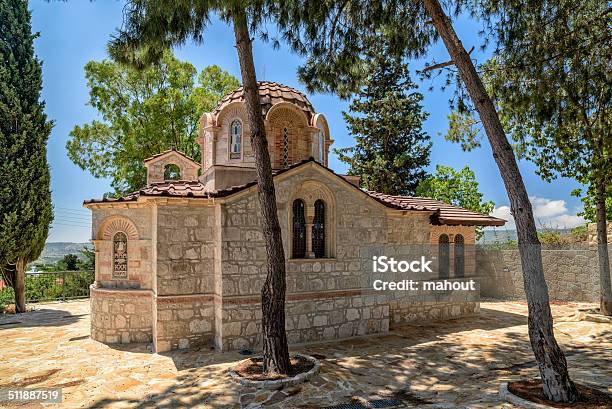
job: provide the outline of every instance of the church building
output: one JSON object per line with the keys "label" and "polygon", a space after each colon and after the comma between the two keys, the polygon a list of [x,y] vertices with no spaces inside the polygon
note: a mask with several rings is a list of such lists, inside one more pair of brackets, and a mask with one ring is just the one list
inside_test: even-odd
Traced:
{"label": "church building", "polygon": [[[84,206],[92,211],[92,240],[96,251],[95,282],[91,287],[91,338],[104,343],[152,342],[156,352],[193,347],[213,347],[219,351],[261,346],[261,290],[266,274],[266,252],[261,227],[254,159],[242,86],[224,97],[213,111],[202,115],[199,125],[200,163],[173,149],[146,159],[147,186],[124,197],[84,201]],[[425,198],[387,195],[359,188],[359,177],[340,175],[328,168],[329,148],[333,142],[325,115],[317,113],[305,95],[294,89],[274,82],[259,82],[259,92],[272,166],[286,260],[287,282],[286,327],[290,345],[383,333],[400,324],[470,316],[479,312],[478,294],[468,293],[458,296],[379,292],[372,288],[372,258],[381,255],[405,257],[416,248],[430,253],[436,267],[433,273],[403,273],[401,279],[464,281],[477,278],[474,259],[475,226],[501,226],[506,221]]]}

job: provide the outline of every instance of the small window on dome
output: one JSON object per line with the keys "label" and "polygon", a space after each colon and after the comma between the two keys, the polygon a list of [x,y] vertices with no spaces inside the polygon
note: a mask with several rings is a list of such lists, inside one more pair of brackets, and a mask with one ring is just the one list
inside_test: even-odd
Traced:
{"label": "small window on dome", "polygon": [[238,120],[234,120],[230,126],[230,159],[240,159],[241,155],[242,123]]}

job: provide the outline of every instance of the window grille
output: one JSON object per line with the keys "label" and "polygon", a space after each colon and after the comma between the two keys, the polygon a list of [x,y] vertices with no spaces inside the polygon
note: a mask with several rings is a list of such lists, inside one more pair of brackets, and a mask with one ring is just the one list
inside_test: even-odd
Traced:
{"label": "window grille", "polygon": [[285,168],[288,167],[289,163],[289,140],[288,129],[286,126],[283,130],[283,165]]}
{"label": "window grille", "polygon": [[450,251],[449,238],[447,234],[442,234],[439,238],[439,250],[438,248],[439,256],[439,278],[449,278],[449,263]]}
{"label": "window grille", "polygon": [[314,205],[315,213],[313,224],[312,233],[312,249],[314,253],[316,258],[321,258],[325,257],[325,203],[321,200],[317,200]]}
{"label": "window grille", "polygon": [[113,238],[113,270],[112,274],[113,278],[127,278],[127,267],[128,263],[127,254],[127,235],[122,232],[117,232]]}
{"label": "window grille", "polygon": [[465,277],[465,248],[463,235],[459,234],[455,236],[454,245],[454,275],[457,277]]}
{"label": "window grille", "polygon": [[304,258],[306,253],[306,237],[304,209],[305,208],[303,200],[298,199],[293,202],[293,227],[292,250],[292,258]]}

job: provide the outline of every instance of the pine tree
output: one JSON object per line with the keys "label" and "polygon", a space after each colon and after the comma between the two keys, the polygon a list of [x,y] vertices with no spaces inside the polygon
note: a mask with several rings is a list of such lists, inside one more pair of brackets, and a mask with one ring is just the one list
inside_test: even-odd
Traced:
{"label": "pine tree", "polygon": [[183,43],[190,38],[200,42],[211,15],[216,12],[224,21],[233,24],[237,54],[240,66],[246,109],[251,132],[250,139],[253,148],[258,186],[258,197],[267,256],[267,275],[262,290],[262,321],[263,371],[288,374],[291,370],[285,326],[286,269],[280,224],[278,218],[275,190],[264,122],[261,110],[253,56],[251,33],[261,27],[268,14],[261,2],[236,1],[226,2],[163,2],[152,0],[130,1],[125,14],[124,29],[111,44],[111,53],[118,59],[138,67],[158,62],[166,48]]}
{"label": "pine tree", "polygon": [[34,54],[33,40],[38,36],[31,32],[31,16],[28,10],[28,2],[24,0],[0,0],[0,176],[0,261],[0,269],[15,289],[16,307],[17,312],[25,312],[25,268],[27,263],[38,258],[43,248],[53,216],[50,189],[50,176],[46,156],[46,144],[53,125],[44,114],[44,103],[40,101],[42,82],[41,64]]}
{"label": "pine tree", "polygon": [[[540,371],[546,397],[552,401],[574,402],[577,397],[577,391],[568,373],[566,359],[555,338],[547,285],[544,276],[541,249],[532,208],[514,153],[506,135],[495,106],[486,89],[470,55],[459,38],[448,15],[439,0],[426,0],[415,2],[372,2],[360,0],[314,1],[310,0],[272,1],[271,14],[279,25],[281,34],[297,52],[308,55],[307,61],[298,71],[309,90],[332,91],[344,97],[360,85],[362,69],[369,62],[364,56],[369,44],[368,37],[381,36],[389,40],[394,53],[409,58],[425,57],[433,44],[441,38],[451,60],[428,68],[453,66],[454,78],[461,91],[470,98],[482,123],[507,192],[517,229],[518,242],[529,314],[528,326],[531,343]],[[466,11],[491,23],[483,32],[487,40],[495,39],[497,21],[507,10],[496,13],[494,9],[506,7],[506,2],[444,2],[454,16]],[[519,11],[524,5],[511,5]],[[447,85],[451,84],[452,78],[448,78]],[[500,26],[503,31],[507,26]]]}
{"label": "pine tree", "polygon": [[366,189],[394,195],[414,195],[417,185],[426,175],[424,168],[429,165],[429,157],[431,146],[430,138],[422,129],[422,124],[428,115],[423,110],[421,103],[423,95],[415,91],[417,87],[411,79],[407,65],[399,58],[389,54],[384,43],[371,48],[369,54],[370,65],[367,79],[351,103],[349,113],[342,112],[350,133],[356,140],[356,146],[335,150],[340,160],[350,165],[349,174],[361,176],[361,185]]}

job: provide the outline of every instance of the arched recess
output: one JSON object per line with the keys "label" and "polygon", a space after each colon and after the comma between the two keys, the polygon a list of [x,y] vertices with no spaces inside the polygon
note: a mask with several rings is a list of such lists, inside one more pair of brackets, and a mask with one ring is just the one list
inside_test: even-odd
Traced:
{"label": "arched recess", "polygon": [[[218,114],[216,118],[216,123],[219,130],[215,138],[215,150],[216,164],[238,163],[242,162],[245,157],[252,156],[252,151],[249,138],[250,132],[248,122],[248,118],[244,102],[237,101],[229,104],[222,109]],[[231,125],[235,121],[239,121],[241,125],[241,155],[231,157],[230,153]]]}
{"label": "arched recess", "polygon": [[116,233],[121,232],[125,233],[128,240],[139,240],[139,234],[135,224],[131,220],[124,216],[111,216],[102,223],[97,236],[98,240],[113,240]]}
{"label": "arched recess", "polygon": [[323,257],[318,258],[335,258],[336,210],[336,204],[335,197],[332,191],[324,184],[314,180],[307,180],[298,186],[298,187],[289,199],[290,206],[287,206],[289,213],[288,218],[289,222],[288,231],[290,235],[289,240],[293,241],[293,204],[296,200],[300,200],[304,203],[305,209],[306,239],[307,247],[306,258],[315,258],[312,242],[313,226],[315,222],[315,203],[321,200],[324,204],[324,213],[325,213],[323,230],[325,235],[324,242],[325,249]]}
{"label": "arched recess", "polygon": [[288,102],[280,102],[271,107],[266,116],[266,121],[270,131],[267,135],[272,164],[275,169],[283,168],[306,158],[311,155],[309,155],[311,143],[310,131],[308,131],[308,119],[305,113],[300,109],[294,105]]}

